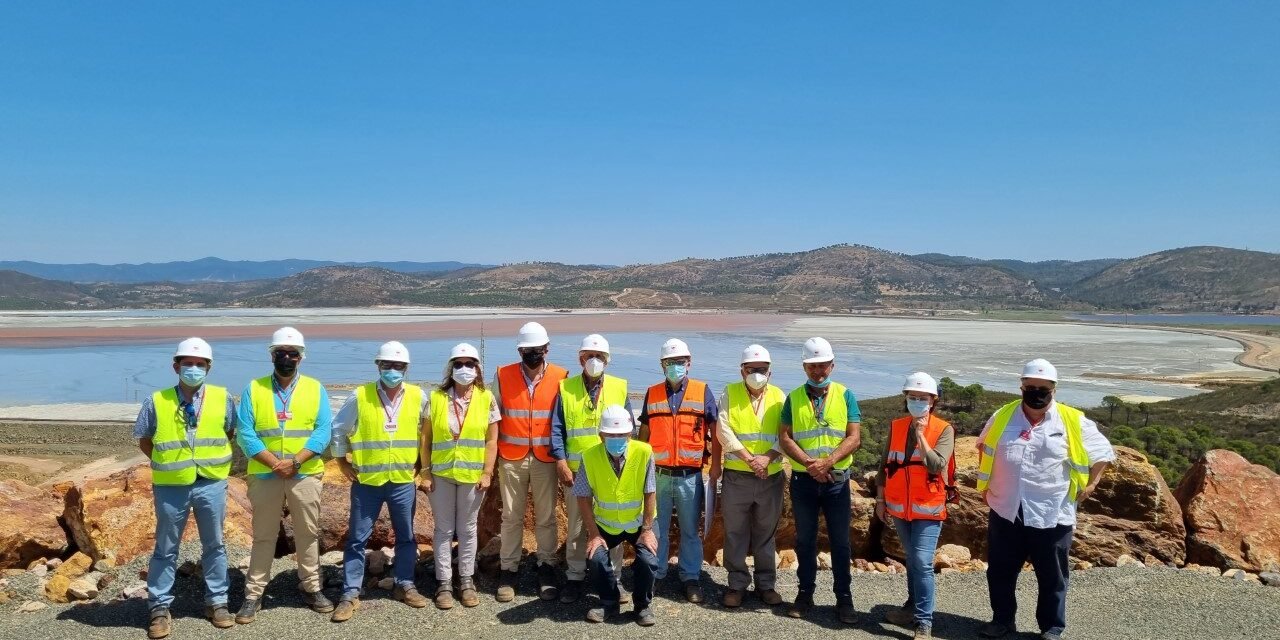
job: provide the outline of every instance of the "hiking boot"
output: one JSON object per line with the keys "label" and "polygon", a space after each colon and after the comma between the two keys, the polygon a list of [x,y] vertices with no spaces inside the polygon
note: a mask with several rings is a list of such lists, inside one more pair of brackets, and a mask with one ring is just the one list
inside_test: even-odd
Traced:
{"label": "hiking boot", "polygon": [[904,608],[898,608],[889,610],[885,615],[885,619],[892,624],[908,628],[912,628],[916,623],[914,615],[914,611]]}
{"label": "hiking boot", "polygon": [[581,598],[582,593],[583,581],[579,580],[567,580],[563,589],[560,590],[559,599],[560,603],[569,604],[576,602]]}
{"label": "hiking boot", "polygon": [[616,617],[619,613],[619,606],[616,604],[609,604],[603,603],[599,606],[589,609],[585,617],[586,621],[594,623],[601,623],[610,617]]}
{"label": "hiking boot", "polygon": [[813,593],[801,591],[797,595],[794,601],[788,610],[787,615],[792,618],[803,618],[807,616],[814,606],[813,597]]}
{"label": "hiking boot", "polygon": [[469,608],[477,606],[479,604],[477,592],[472,577],[464,577],[460,579],[459,592],[459,599],[463,606]]}
{"label": "hiking boot", "polygon": [[930,626],[922,625],[917,625],[913,635],[913,640],[932,640],[931,628]]}
{"label": "hiking boot", "polygon": [[727,608],[736,608],[741,606],[743,598],[743,591],[736,589],[730,589],[725,592],[722,601],[722,605]]}
{"label": "hiking boot", "polygon": [[1007,625],[996,622],[991,622],[984,625],[978,629],[978,635],[985,638],[1000,638],[1016,631],[1012,625]]}
{"label": "hiking boot", "polygon": [[515,590],[518,583],[518,572],[502,570],[499,577],[499,586],[495,595],[497,602],[504,603],[513,601],[515,597]]}
{"label": "hiking boot", "polygon": [[205,607],[205,617],[209,619],[215,628],[224,629],[232,627],[235,623],[234,618],[225,604],[219,604]]}
{"label": "hiking boot", "polygon": [[555,568],[551,565],[547,564],[539,564],[537,568],[537,576],[539,588],[539,596],[541,600],[548,601],[557,600],[559,597]]}
{"label": "hiking boot", "polygon": [[775,606],[783,602],[782,596],[774,589],[770,588],[762,591],[757,590],[757,595],[766,605]]}
{"label": "hiking boot", "polygon": [[837,615],[840,622],[849,625],[854,625],[858,623],[858,615],[852,602],[845,602],[843,603],[837,603]]}
{"label": "hiking boot", "polygon": [[235,617],[235,622],[239,624],[247,624],[251,623],[255,620],[256,614],[261,608],[261,603],[259,599],[246,599],[242,604]]}
{"label": "hiking boot", "polygon": [[427,598],[419,593],[415,586],[411,586],[405,587],[398,584],[393,590],[393,598],[404,603],[413,608],[423,608],[427,606],[428,602]]}
{"label": "hiking boot", "polygon": [[619,604],[627,604],[631,603],[632,597],[630,593],[622,586],[621,581],[617,585],[619,596]]}
{"label": "hiking boot", "polygon": [[343,598],[336,606],[330,617],[332,623],[340,623],[348,621],[359,607],[359,602],[358,598]]}
{"label": "hiking boot", "polygon": [[637,612],[637,623],[639,626],[646,627],[653,626],[656,622],[656,617],[651,608],[652,607],[647,607]]}
{"label": "hiking boot", "polygon": [[438,609],[445,610],[453,608],[454,604],[454,599],[451,586],[448,582],[441,582],[437,589],[434,600],[435,605]]}
{"label": "hiking boot", "polygon": [[318,613],[329,613],[335,610],[335,604],[331,601],[320,591],[314,592],[304,592],[303,599],[309,608]]}
{"label": "hiking boot", "polygon": [[170,612],[167,608],[159,608],[150,612],[148,631],[148,638],[155,640],[168,637],[171,633],[172,619]]}
{"label": "hiking boot", "polygon": [[703,603],[703,596],[701,591],[699,582],[695,580],[685,581],[684,585],[685,595],[688,602],[698,604]]}

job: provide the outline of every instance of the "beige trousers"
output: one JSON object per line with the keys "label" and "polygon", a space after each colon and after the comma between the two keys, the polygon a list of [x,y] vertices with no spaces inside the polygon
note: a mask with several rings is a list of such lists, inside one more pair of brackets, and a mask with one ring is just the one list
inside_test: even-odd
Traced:
{"label": "beige trousers", "polygon": [[556,565],[555,555],[558,544],[558,533],[555,515],[556,488],[558,482],[555,463],[542,462],[531,453],[520,461],[499,460],[500,477],[499,482],[502,507],[500,567],[504,571],[517,571],[520,562],[523,546],[523,534],[528,497],[531,491],[534,506],[535,518],[536,555],[539,564]]}
{"label": "beige trousers", "polygon": [[311,594],[321,590],[318,537],[322,486],[322,473],[304,478],[295,477],[284,480],[278,477],[260,478],[251,475],[248,479],[248,494],[252,507],[253,542],[245,588],[245,599],[259,599],[269,580],[284,507],[287,502],[293,526],[298,578],[302,590]]}
{"label": "beige trousers", "polygon": [[[587,532],[583,523],[577,499],[573,494],[573,487],[564,487],[568,531],[566,542],[566,561],[567,567],[566,576],[568,580],[579,581],[586,580],[586,546],[588,541]],[[624,557],[624,545],[619,544],[610,551],[611,564],[616,568],[615,575],[616,580],[621,584],[621,569]]]}

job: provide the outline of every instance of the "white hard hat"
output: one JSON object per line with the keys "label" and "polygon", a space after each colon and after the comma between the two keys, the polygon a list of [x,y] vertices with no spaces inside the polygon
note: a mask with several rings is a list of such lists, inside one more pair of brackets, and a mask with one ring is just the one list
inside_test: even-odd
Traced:
{"label": "white hard hat", "polygon": [[212,350],[210,345],[203,339],[197,337],[193,337],[184,340],[179,343],[173,357],[176,359],[189,356],[203,358],[211,362],[212,360]]}
{"label": "white hard hat", "polygon": [[546,330],[540,323],[534,322],[528,322],[519,329],[517,340],[517,348],[538,347],[548,345],[550,341],[549,336]]}
{"label": "white hard hat", "polygon": [[280,347],[296,347],[300,353],[305,352],[305,345],[303,335],[296,329],[292,327],[282,327],[274,332],[272,338],[268,351],[273,351]]}
{"label": "white hard hat", "polygon": [[410,357],[407,348],[401,343],[397,341],[390,341],[383,344],[379,349],[375,362],[384,361],[410,364]]}
{"label": "white hard hat", "polygon": [[632,434],[634,426],[631,413],[622,406],[616,405],[610,405],[603,409],[600,420],[600,432],[603,434]]}
{"label": "white hard hat", "polygon": [[742,354],[741,364],[745,364],[749,362],[762,362],[771,363],[771,357],[769,351],[761,345],[753,344],[745,348]]}
{"label": "white hard hat", "polygon": [[938,389],[937,382],[929,374],[922,372],[916,372],[909,375],[904,382],[902,390],[904,392],[914,391],[927,393],[936,396],[938,395]]}
{"label": "white hard hat", "polygon": [[814,337],[805,341],[803,348],[803,364],[832,362],[835,358],[833,350],[830,344],[826,339],[819,337]]}
{"label": "white hard hat", "polygon": [[461,343],[452,348],[450,355],[450,360],[469,357],[477,360],[478,362],[480,359],[479,352],[475,347],[468,343]]}
{"label": "white hard hat", "polygon": [[602,352],[606,354],[610,354],[610,346],[608,341],[601,334],[590,334],[583,339],[581,344],[580,351],[593,351]]}
{"label": "white hard hat", "polygon": [[691,354],[686,343],[680,339],[672,338],[663,343],[661,350],[660,360],[665,360],[670,358],[685,357],[691,357]]}
{"label": "white hard hat", "polygon": [[1044,359],[1034,359],[1024,365],[1022,372],[1021,379],[1032,378],[1051,381],[1056,383],[1058,380],[1058,374],[1056,368],[1048,361]]}

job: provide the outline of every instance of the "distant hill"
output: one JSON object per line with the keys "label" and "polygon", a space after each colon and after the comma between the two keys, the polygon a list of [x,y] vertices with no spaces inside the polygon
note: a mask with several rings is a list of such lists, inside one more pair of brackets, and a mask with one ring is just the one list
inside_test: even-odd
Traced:
{"label": "distant hill", "polygon": [[70,283],[48,280],[11,270],[0,270],[0,309],[19,309],[34,310],[59,309],[73,307],[92,307],[101,305],[102,301],[94,298],[75,285]]}
{"label": "distant hill", "polygon": [[1071,297],[1100,307],[1117,309],[1196,310],[1229,310],[1247,312],[1268,311],[1280,308],[1280,254],[1215,247],[1189,247],[1156,253],[1120,262],[1067,288],[1066,292]]}
{"label": "distant hill", "polygon": [[911,256],[917,259],[940,266],[963,266],[986,265],[1002,269],[1029,280],[1034,280],[1039,288],[1046,290],[1061,289],[1100,272],[1122,261],[1121,259],[1098,259],[1079,261],[1053,260],[1049,261],[1030,262],[1008,259],[996,259],[988,260],[934,253]]}
{"label": "distant hill", "polygon": [[347,263],[331,261],[292,259],[264,261],[230,261],[208,256],[199,260],[137,264],[49,264],[26,261],[0,261],[0,270],[8,269],[47,279],[84,283],[102,282],[135,283],[164,281],[175,282],[235,282],[278,278],[325,266],[342,265],[379,268],[408,273],[445,272],[468,267],[482,267],[487,266],[449,261],[443,262],[375,262]]}

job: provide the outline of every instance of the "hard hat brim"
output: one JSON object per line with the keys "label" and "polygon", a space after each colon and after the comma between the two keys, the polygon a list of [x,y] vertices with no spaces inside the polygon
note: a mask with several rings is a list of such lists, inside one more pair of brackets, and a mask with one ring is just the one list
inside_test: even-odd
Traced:
{"label": "hard hat brim", "polygon": [[622,429],[612,430],[606,427],[600,427],[600,434],[611,435],[627,435],[633,433],[633,429]]}
{"label": "hard hat brim", "polygon": [[825,357],[807,358],[803,359],[803,364],[832,362],[835,360],[834,356],[827,357],[823,356]]}

